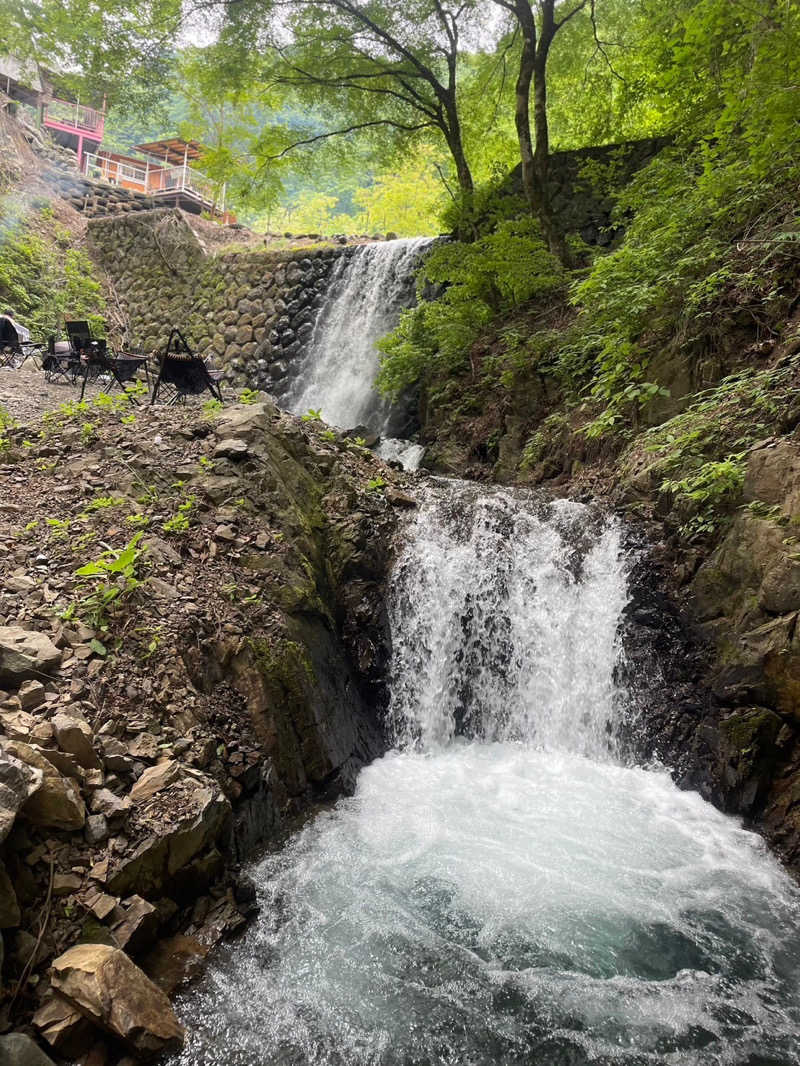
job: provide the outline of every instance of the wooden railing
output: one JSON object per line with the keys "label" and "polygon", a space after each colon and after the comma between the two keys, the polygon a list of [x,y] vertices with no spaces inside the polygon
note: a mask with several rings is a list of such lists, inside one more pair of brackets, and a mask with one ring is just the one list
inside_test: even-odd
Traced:
{"label": "wooden railing", "polygon": [[100,155],[87,152],[84,156],[84,172],[88,177],[122,185],[148,195],[159,197],[183,192],[191,195],[209,207],[220,201],[224,211],[225,188],[220,189],[212,180],[202,173],[187,166],[171,166],[142,163],[139,167]]}

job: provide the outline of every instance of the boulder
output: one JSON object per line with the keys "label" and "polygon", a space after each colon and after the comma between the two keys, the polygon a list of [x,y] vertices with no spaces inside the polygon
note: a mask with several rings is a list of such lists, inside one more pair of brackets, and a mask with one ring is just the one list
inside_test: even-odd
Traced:
{"label": "boulder", "polygon": [[214,451],[214,458],[227,458],[233,461],[238,461],[246,458],[249,453],[248,443],[244,440],[236,438],[228,438],[220,441]]}
{"label": "boulder", "polygon": [[145,770],[134,785],[129,795],[129,799],[134,803],[143,802],[178,780],[181,775],[181,767],[175,760],[168,760]]}
{"label": "boulder", "polygon": [[107,819],[105,815],[101,813],[96,813],[88,816],[86,821],[85,832],[86,841],[91,845],[96,845],[105,841],[109,836],[109,828]]}
{"label": "boulder", "polygon": [[181,1047],[185,1035],[167,997],[122,950],[105,945],[83,944],[70,949],[52,963],[51,980],[54,989],[93,1022],[121,1039],[140,1056],[153,1056],[174,1051]]}
{"label": "boulder", "polygon": [[742,495],[746,503],[757,500],[769,505],[780,507],[783,513],[793,517],[800,514],[800,448],[794,441],[784,440],[776,444],[754,448],[749,455]]}
{"label": "boulder", "polygon": [[234,439],[252,442],[262,438],[269,425],[271,419],[277,416],[278,412],[276,405],[265,398],[257,403],[236,405],[226,410],[216,423],[215,428],[216,435],[222,440]]}
{"label": "boulder", "polygon": [[32,715],[23,710],[5,712],[0,715],[0,721],[3,731],[9,738],[26,742],[31,742],[33,732],[38,722]]}
{"label": "boulder", "polygon": [[102,788],[94,791],[90,800],[90,807],[92,814],[104,816],[111,827],[117,828],[123,824],[130,811],[130,802],[128,798],[121,799],[108,789]]}
{"label": "boulder", "polygon": [[132,742],[128,744],[128,754],[135,759],[140,759],[155,760],[158,755],[158,740],[153,734],[146,732],[142,732],[136,736]]}
{"label": "boulder", "polygon": [[61,661],[61,653],[46,635],[37,631],[32,631],[16,626],[1,626],[0,631],[0,683],[20,684],[26,680],[52,676],[59,669]]}
{"label": "boulder", "polygon": [[0,1037],[0,1066],[53,1066],[53,1062],[37,1045],[30,1037],[22,1033],[14,1032]]}
{"label": "boulder", "polygon": [[153,943],[158,932],[159,924],[159,914],[155,907],[138,895],[134,895],[124,902],[125,912],[124,917],[112,927],[113,936],[119,947],[125,949],[130,955],[137,955]]}
{"label": "boulder", "polygon": [[142,842],[130,857],[122,861],[107,879],[108,890],[121,897],[135,891],[151,898],[158,898],[177,873],[220,837],[229,821],[231,810],[230,804],[223,794],[199,785],[193,791],[189,800],[196,813],[182,818],[175,824],[166,824],[158,831]]}
{"label": "boulder", "polygon": [[78,790],[72,782],[62,776],[54,766],[41,753],[31,746],[18,741],[7,741],[1,746],[5,752],[35,770],[41,771],[42,776],[40,785],[27,799],[19,811],[20,815],[33,824],[45,828],[75,830],[83,828],[86,813],[84,804]]}
{"label": "boulder", "polygon": [[8,754],[4,749],[0,748],[0,843],[8,836],[18,811],[41,785],[43,774],[41,770],[32,767]]}
{"label": "boulder", "polygon": [[23,683],[18,692],[18,697],[23,711],[29,712],[36,709],[44,704],[46,699],[46,694],[44,686],[38,681],[32,680]]}
{"label": "boulder", "polygon": [[57,993],[51,993],[34,1015],[32,1021],[48,1044],[61,1055],[72,1059],[78,1057],[85,1049],[96,1031],[91,1023],[75,1006]]}
{"label": "boulder", "polygon": [[61,750],[74,756],[80,766],[86,769],[98,769],[101,765],[92,743],[93,737],[92,730],[86,722],[66,714],[59,713],[52,718],[52,726],[58,745]]}

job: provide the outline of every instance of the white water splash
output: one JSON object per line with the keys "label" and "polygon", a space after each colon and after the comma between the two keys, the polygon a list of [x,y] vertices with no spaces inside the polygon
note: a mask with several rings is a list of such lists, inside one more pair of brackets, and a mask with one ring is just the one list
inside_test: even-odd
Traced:
{"label": "white water splash", "polygon": [[193,1036],[181,1059],[183,1066],[731,1066],[797,1066],[800,1048],[800,895],[759,839],[692,793],[678,791],[667,774],[616,763],[612,735],[624,703],[614,684],[620,618],[626,599],[626,561],[617,524],[575,503],[544,504],[525,494],[440,482],[432,485],[398,566],[389,603],[394,653],[392,716],[405,747],[375,762],[360,774],[356,795],[323,814],[254,870],[264,909],[245,939],[231,946],[181,1007]]}
{"label": "white water splash", "polygon": [[366,244],[339,258],[330,281],[327,299],[318,317],[303,361],[283,403],[296,414],[305,414],[309,409],[320,410],[325,421],[344,430],[364,425],[381,433],[389,413],[389,404],[373,387],[380,366],[376,343],[396,325],[400,311],[413,303],[415,270],[421,254],[431,242],[431,238],[414,238]]}
{"label": "white water splash", "polygon": [[418,739],[424,748],[448,743],[457,732],[488,740],[512,739],[600,757],[609,752],[618,700],[613,680],[617,653],[617,626],[627,597],[625,564],[620,552],[619,524],[606,520],[594,531],[587,508],[567,501],[524,507],[515,495],[445,482],[431,489],[407,549],[395,573],[390,608],[393,648],[390,715],[401,745]]}

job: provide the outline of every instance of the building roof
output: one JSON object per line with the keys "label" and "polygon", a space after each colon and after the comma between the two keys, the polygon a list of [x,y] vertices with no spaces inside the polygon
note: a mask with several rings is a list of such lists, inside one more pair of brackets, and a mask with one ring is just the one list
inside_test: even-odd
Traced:
{"label": "building roof", "polygon": [[128,155],[113,149],[108,149],[101,146],[97,150],[96,154],[100,158],[115,162],[128,163],[132,164],[138,167],[144,167],[146,163],[145,160],[137,156]]}
{"label": "building roof", "polygon": [[133,150],[141,151],[176,165],[182,165],[184,160],[191,161],[199,159],[202,155],[204,150],[204,146],[195,140],[187,141],[177,137],[172,137],[161,140],[133,146]]}

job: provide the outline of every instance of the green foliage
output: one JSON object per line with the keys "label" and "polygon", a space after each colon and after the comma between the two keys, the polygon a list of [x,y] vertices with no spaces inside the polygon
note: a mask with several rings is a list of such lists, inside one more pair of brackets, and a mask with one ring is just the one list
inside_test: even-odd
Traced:
{"label": "green foliage", "polygon": [[105,307],[100,284],[95,275],[93,265],[86,255],[76,244],[73,235],[52,217],[52,212],[37,211],[21,195],[8,193],[0,197],[0,302],[11,306],[35,337],[43,337],[60,330],[65,317],[87,318],[96,328]]}
{"label": "green foliage", "polygon": [[469,244],[456,241],[437,245],[426,260],[419,276],[418,287],[421,295],[426,285],[447,285],[446,291],[437,300],[421,302],[418,307],[403,314],[397,328],[378,345],[384,355],[377,386],[385,393],[396,395],[434,369],[440,374],[464,364],[470,348],[483,329],[495,319],[534,299],[550,300],[564,288],[565,280],[561,267],[545,246],[532,219],[504,220],[491,232]]}
{"label": "green foliage", "polygon": [[145,549],[138,546],[143,533],[139,532],[121,549],[108,549],[96,560],[86,564],[75,571],[77,577],[92,585],[92,590],[81,599],[77,609],[87,617],[97,629],[107,629],[109,616],[117,610],[123,601],[129,598],[141,584],[139,573]]}
{"label": "green foliage", "polygon": [[746,465],[744,452],[728,455],[724,460],[706,462],[699,469],[689,476],[676,480],[665,479],[660,490],[672,494],[677,504],[691,515],[680,529],[686,537],[700,537],[712,534],[720,523],[723,512],[739,498],[744,481]]}
{"label": "green foliage", "polygon": [[248,405],[256,404],[260,397],[259,391],[246,388],[239,394],[238,401],[243,404]]}
{"label": "green foliage", "polygon": [[302,422],[307,422],[322,421],[322,416],[321,409],[309,409],[307,413],[303,414],[301,417]]}
{"label": "green foliage", "polygon": [[197,504],[197,495],[191,494],[179,506],[175,515],[163,524],[163,531],[167,533],[174,533],[179,534],[188,531],[191,521],[191,515]]}
{"label": "green foliage", "polygon": [[366,488],[368,492],[374,492],[382,490],[385,487],[387,483],[384,478],[379,475],[367,481]]}
{"label": "green foliage", "polygon": [[109,497],[98,497],[89,502],[85,510],[89,513],[114,507],[120,506],[124,501],[122,497],[107,496]]}

